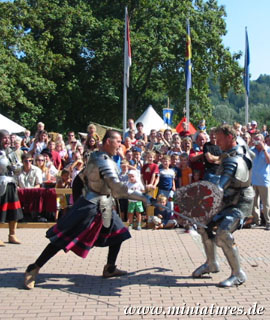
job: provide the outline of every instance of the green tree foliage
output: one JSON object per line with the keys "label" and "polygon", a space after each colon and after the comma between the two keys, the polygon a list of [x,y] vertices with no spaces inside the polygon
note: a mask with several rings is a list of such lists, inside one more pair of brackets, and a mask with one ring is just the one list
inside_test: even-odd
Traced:
{"label": "green tree foliage", "polygon": [[[237,122],[244,124],[245,120],[245,97],[244,93],[240,94],[236,94],[233,90],[229,90],[228,94],[226,98],[222,98],[220,94],[220,89],[218,84],[213,83],[210,78],[209,83],[211,90],[211,99],[214,106],[213,114],[216,119],[220,119],[226,121],[230,123]],[[270,126],[270,75],[262,75],[256,80],[250,82],[249,107],[249,120],[256,120],[261,127],[264,123]]]}
{"label": "green tree foliage", "polygon": [[237,62],[239,54],[233,55],[222,45],[222,37],[226,32],[224,7],[218,5],[216,0],[169,0],[125,0],[114,1],[104,0],[51,0],[16,0],[12,2],[0,2],[0,31],[2,36],[0,46],[0,110],[31,129],[38,120],[45,122],[48,129],[61,131],[69,129],[84,130],[90,121],[121,127],[122,119],[124,20],[124,8],[126,4],[129,10],[132,48],[132,61],[130,85],[128,92],[128,117],[138,117],[150,103],[159,111],[164,107],[167,95],[175,109],[179,119],[182,115],[185,102],[185,85],[184,72],[186,37],[186,18],[190,19],[192,44],[192,67],[193,86],[190,92],[191,120],[196,122],[201,117],[211,118],[212,112],[208,79],[211,72],[213,79],[220,81],[220,89],[222,96],[232,87],[236,92],[242,89],[241,76],[242,71]]}

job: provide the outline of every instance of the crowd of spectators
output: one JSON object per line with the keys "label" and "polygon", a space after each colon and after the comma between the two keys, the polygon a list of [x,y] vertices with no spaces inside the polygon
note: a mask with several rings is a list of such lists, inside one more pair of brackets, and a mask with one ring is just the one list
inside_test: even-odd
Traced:
{"label": "crowd of spectators", "polygon": [[[215,128],[207,129],[205,119],[199,122],[195,135],[190,135],[187,124],[183,124],[184,130],[179,134],[171,129],[161,130],[152,129],[148,136],[144,131],[142,122],[135,124],[133,119],[128,119],[128,129],[124,135],[122,145],[114,159],[119,167],[121,181],[129,185],[133,184],[157,198],[171,210],[174,209],[174,193],[178,188],[199,180],[207,180],[215,183],[218,179],[217,170],[220,162],[221,152],[220,148],[216,145]],[[72,131],[68,132],[66,142],[61,134],[48,134],[44,124],[40,122],[37,126],[37,130],[32,137],[29,130],[26,130],[23,137],[18,137],[14,134],[10,134],[10,147],[16,167],[16,174],[19,188],[35,188],[51,186],[70,188],[75,178],[84,167],[89,156],[93,152],[101,148],[101,139],[97,133],[95,125],[91,123],[87,128],[87,137],[78,136]],[[254,210],[254,223],[260,225],[265,219],[267,229],[270,230],[270,198],[269,193],[270,189],[270,137],[265,124],[259,129],[255,120],[246,126],[235,123],[234,127],[237,132],[254,152],[254,165],[256,169],[252,181],[256,195]],[[141,227],[142,206],[138,204],[129,204],[122,198],[120,202],[122,219],[133,225],[133,216],[137,216],[139,230]],[[167,211],[163,223],[162,218],[162,212],[158,211],[154,220],[157,229],[175,226],[175,220],[168,217]],[[259,214],[262,208],[263,215]]]}

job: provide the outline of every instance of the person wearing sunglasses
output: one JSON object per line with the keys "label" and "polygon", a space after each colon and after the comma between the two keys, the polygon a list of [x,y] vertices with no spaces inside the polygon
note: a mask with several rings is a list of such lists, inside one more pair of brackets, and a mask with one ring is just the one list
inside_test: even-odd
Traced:
{"label": "person wearing sunglasses", "polygon": [[41,169],[33,165],[33,159],[31,154],[27,153],[22,155],[22,161],[23,165],[21,169],[21,173],[18,176],[18,184],[20,188],[40,188],[41,185],[43,181]]}

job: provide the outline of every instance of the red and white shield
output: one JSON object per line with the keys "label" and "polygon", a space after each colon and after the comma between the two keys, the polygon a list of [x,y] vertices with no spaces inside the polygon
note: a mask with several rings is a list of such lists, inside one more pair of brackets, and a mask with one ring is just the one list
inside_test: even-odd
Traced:
{"label": "red and white shield", "polygon": [[179,212],[187,216],[192,218],[196,221],[200,222],[206,225],[210,222],[211,218],[220,210],[222,203],[223,196],[223,192],[214,184],[210,182],[206,181],[199,181],[183,187],[179,188],[175,193],[175,203],[179,209]]}

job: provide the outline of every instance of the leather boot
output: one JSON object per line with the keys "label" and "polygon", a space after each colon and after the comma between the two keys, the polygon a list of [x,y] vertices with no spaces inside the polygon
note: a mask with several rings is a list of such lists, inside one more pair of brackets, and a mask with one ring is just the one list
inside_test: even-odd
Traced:
{"label": "leather boot", "polygon": [[16,235],[9,235],[9,239],[8,237],[9,241],[9,243],[14,244],[21,244],[21,242],[17,239]]}
{"label": "leather boot", "polygon": [[222,247],[224,253],[231,268],[232,272],[231,271],[231,276],[218,284],[219,287],[231,287],[236,285],[237,286],[243,284],[247,279],[245,272],[241,269],[240,264],[240,260],[237,246],[235,244],[231,247],[228,245],[224,245],[226,246]]}
{"label": "leather boot", "polygon": [[16,244],[21,244],[21,243],[17,238],[15,234],[15,231],[17,226],[17,222],[15,221],[10,221],[9,224],[9,243]]}
{"label": "leather boot", "polygon": [[5,244],[1,239],[0,241],[0,247],[4,247],[5,245]]}
{"label": "leather boot", "polygon": [[32,264],[28,266],[25,273],[24,284],[25,288],[30,290],[34,288],[35,284],[36,277],[39,272],[40,268],[36,265],[34,264]]}
{"label": "leather boot", "polygon": [[[103,273],[103,277],[106,278],[115,277],[120,276],[127,275],[127,271],[119,270],[121,269],[116,268],[116,266],[113,266],[108,264],[104,266]],[[109,270],[111,267],[113,270],[114,271]]]}
{"label": "leather boot", "polygon": [[195,278],[200,278],[203,274],[210,273],[216,273],[220,271],[219,267],[219,263],[217,262],[216,255],[216,245],[214,239],[210,239],[205,231],[204,230],[201,234],[205,252],[207,258],[206,262],[199,267],[192,273],[192,277]]}

